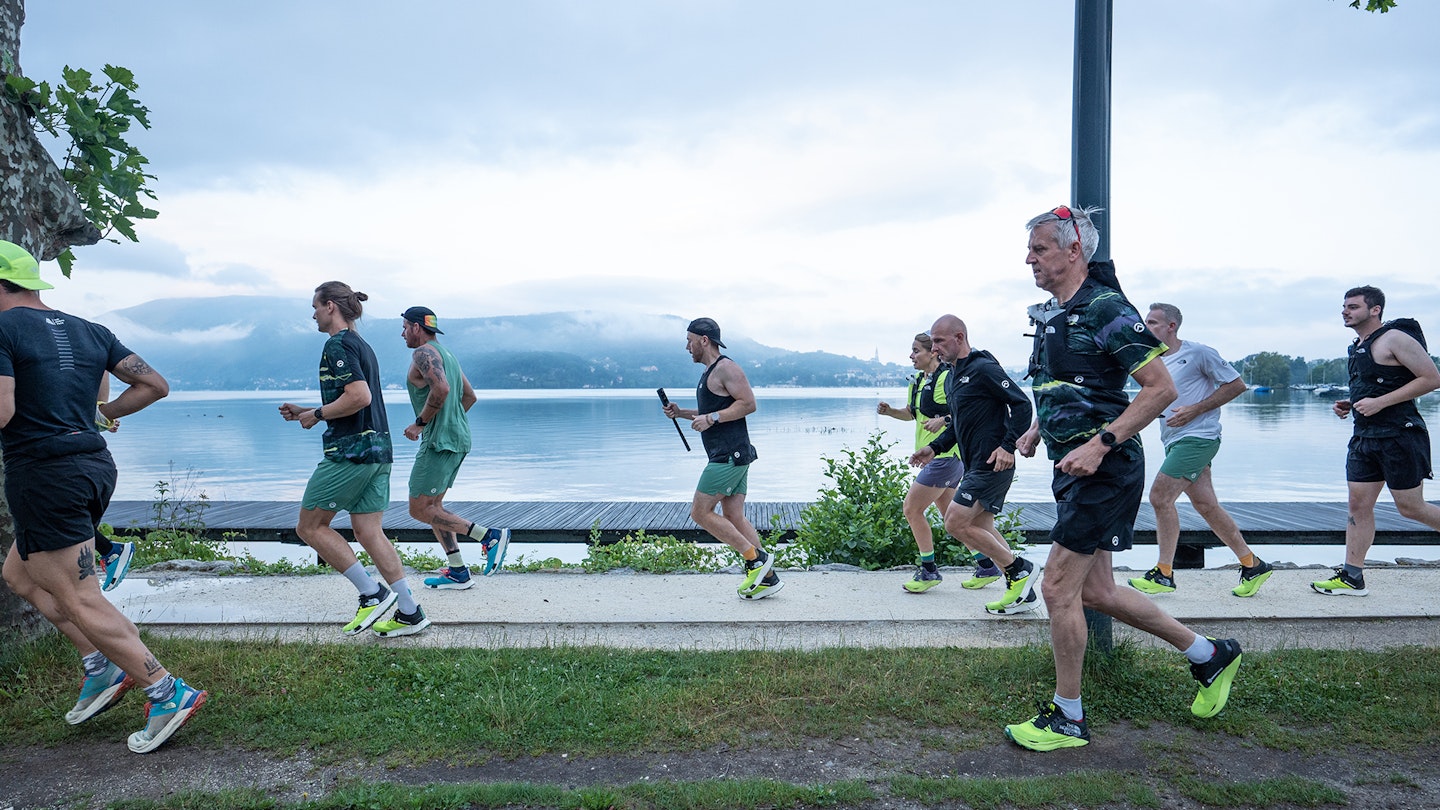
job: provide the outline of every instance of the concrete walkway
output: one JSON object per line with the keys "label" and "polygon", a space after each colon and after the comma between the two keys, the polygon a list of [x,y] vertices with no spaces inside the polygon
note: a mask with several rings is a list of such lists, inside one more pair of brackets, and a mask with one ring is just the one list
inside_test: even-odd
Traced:
{"label": "concrete walkway", "polygon": [[[109,595],[126,614],[148,632],[217,638],[411,646],[519,647],[593,645],[641,649],[816,649],[828,647],[986,647],[1048,643],[1048,623],[1043,605],[1034,612],[1006,617],[990,616],[982,605],[1000,595],[998,583],[974,592],[959,587],[969,570],[946,571],[947,582],[920,596],[901,591],[909,572],[781,571],[786,586],[771,598],[752,602],[736,597],[739,574],[507,573],[480,579],[467,591],[429,591],[420,586],[421,574],[408,578],[433,624],[424,634],[400,639],[343,636],[339,628],[354,616],[355,591],[341,575],[253,577],[136,572]],[[1329,568],[1279,569],[1255,597],[1244,599],[1229,594],[1238,576],[1234,569],[1180,570],[1178,592],[1152,599],[1204,635],[1240,638],[1247,649],[1314,648],[1383,648],[1404,645],[1440,646],[1440,567],[1385,566],[1367,570],[1368,598],[1322,596],[1309,589],[1309,581],[1328,578]],[[1154,640],[1116,623],[1115,636],[1149,644]],[[1120,584],[1138,572],[1116,571]]]}

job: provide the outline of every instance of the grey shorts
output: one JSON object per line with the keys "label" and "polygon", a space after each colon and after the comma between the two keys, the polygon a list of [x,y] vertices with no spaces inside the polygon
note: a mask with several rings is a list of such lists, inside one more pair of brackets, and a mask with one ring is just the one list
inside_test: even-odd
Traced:
{"label": "grey shorts", "polygon": [[956,456],[934,458],[920,470],[915,479],[916,484],[923,486],[945,489],[956,487],[962,478],[965,471],[963,462]]}

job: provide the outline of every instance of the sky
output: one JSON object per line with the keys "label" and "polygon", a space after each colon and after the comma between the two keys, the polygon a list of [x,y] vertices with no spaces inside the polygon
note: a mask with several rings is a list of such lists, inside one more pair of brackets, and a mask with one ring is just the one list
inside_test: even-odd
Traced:
{"label": "sky", "polygon": [[[79,249],[72,279],[47,262],[47,303],[88,318],[157,298],[250,294],[295,296],[302,319],[316,284],[337,278],[370,295],[369,310],[391,318],[410,305],[430,305],[443,319],[586,310],[616,319],[653,314],[716,318],[725,333],[776,346],[906,363],[912,337],[948,311],[966,320],[972,343],[1017,368],[1028,353],[1026,306],[1044,299],[1025,264],[1026,221],[1069,197],[1074,8],[1072,0],[854,2],[850,0],[586,0],[379,2],[30,0],[21,39],[20,65],[31,79],[58,79],[63,66],[132,68],[153,126],[132,139],[150,160],[160,218],[140,224],[140,242]],[[1345,0],[1114,0],[1110,244],[1126,294],[1143,310],[1156,300],[1177,304],[1186,317],[1179,336],[1213,345],[1232,361],[1259,350],[1316,358],[1341,357],[1351,336],[1338,314],[1345,289],[1371,283],[1388,293],[1387,316],[1416,316],[1436,330],[1438,251],[1427,242],[1440,175],[1439,3],[1406,0],[1384,16],[1351,9]]]}

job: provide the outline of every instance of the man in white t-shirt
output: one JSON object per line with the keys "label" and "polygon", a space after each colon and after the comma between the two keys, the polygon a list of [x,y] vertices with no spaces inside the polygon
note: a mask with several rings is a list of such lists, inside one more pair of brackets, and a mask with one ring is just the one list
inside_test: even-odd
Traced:
{"label": "man in white t-shirt", "polygon": [[1141,577],[1129,579],[1129,585],[1149,595],[1176,591],[1173,565],[1179,534],[1179,520],[1175,502],[1183,491],[1218,538],[1234,552],[1242,565],[1239,584],[1231,591],[1235,596],[1252,597],[1269,577],[1273,568],[1253,554],[1232,517],[1219,505],[1211,481],[1210,464],[1221,444],[1220,408],[1247,389],[1238,372],[1211,347],[1191,341],[1180,341],[1177,333],[1183,317],[1177,306],[1154,302],[1144,320],[1150,331],[1170,348],[1161,356],[1178,390],[1175,402],[1160,417],[1165,460],[1153,483],[1148,497],[1155,512],[1158,553],[1157,565]]}

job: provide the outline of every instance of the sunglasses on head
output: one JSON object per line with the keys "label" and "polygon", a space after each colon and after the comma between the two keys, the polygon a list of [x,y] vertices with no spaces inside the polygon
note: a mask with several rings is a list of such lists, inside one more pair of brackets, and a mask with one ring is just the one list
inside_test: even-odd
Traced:
{"label": "sunglasses on head", "polygon": [[1075,230],[1077,241],[1083,241],[1081,237],[1077,222],[1070,208],[1062,205],[1052,210],[1052,214],[1064,221],[1070,221]]}

